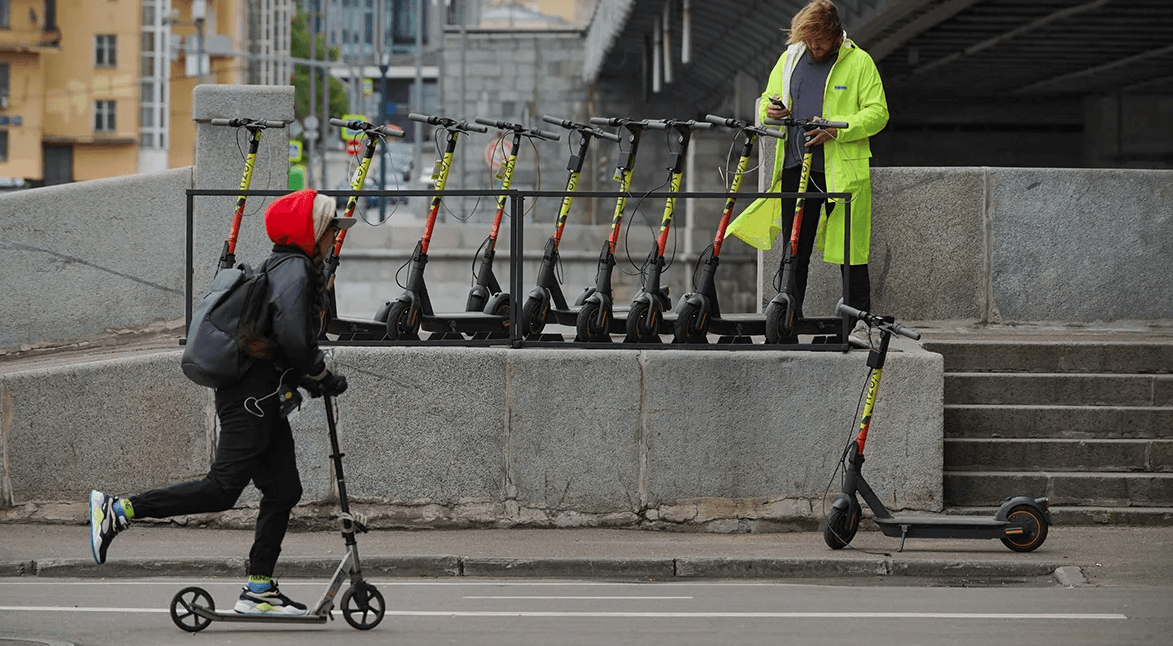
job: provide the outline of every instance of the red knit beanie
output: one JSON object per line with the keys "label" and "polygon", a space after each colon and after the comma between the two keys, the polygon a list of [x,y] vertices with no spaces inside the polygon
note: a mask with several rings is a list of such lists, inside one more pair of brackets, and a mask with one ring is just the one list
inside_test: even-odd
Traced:
{"label": "red knit beanie", "polygon": [[313,218],[313,203],[317,192],[312,189],[303,189],[281,197],[270,204],[266,211],[265,218],[266,233],[274,244],[294,246],[300,249],[310,256],[314,255],[316,243]]}

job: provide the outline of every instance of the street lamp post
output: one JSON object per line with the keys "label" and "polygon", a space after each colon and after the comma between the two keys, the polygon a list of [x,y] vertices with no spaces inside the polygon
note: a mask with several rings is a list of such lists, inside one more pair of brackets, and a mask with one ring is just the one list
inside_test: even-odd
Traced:
{"label": "street lamp post", "polygon": [[[382,53],[379,67],[381,74],[381,103],[379,111],[380,117],[380,125],[385,124],[388,118],[388,84],[387,73],[389,66],[389,54]],[[387,167],[390,157],[384,149],[380,165],[380,188],[386,191],[387,183]],[[380,198],[379,207],[379,221],[383,222],[386,217],[386,196]]]}

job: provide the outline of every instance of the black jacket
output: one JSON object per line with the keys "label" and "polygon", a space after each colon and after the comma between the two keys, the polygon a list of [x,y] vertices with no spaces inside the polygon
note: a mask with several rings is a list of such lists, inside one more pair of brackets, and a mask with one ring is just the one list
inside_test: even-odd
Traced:
{"label": "black jacket", "polygon": [[262,267],[268,274],[269,292],[265,330],[265,336],[269,342],[265,358],[273,361],[279,370],[293,369],[292,382],[304,375],[316,376],[325,370],[324,353],[319,349],[317,341],[321,323],[313,303],[318,297],[316,271],[312,260],[297,247],[277,245]]}

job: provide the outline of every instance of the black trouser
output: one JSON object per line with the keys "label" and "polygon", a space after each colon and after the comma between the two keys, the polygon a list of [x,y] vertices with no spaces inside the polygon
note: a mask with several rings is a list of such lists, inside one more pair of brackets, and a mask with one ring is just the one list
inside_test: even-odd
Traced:
{"label": "black trouser", "polygon": [[[801,315],[809,273],[809,264],[816,238],[819,210],[826,200],[822,198],[809,198],[805,200],[795,263],[796,293],[791,295],[795,298],[798,311]],[[870,312],[870,280],[867,264],[853,264],[850,268],[850,283],[848,287],[847,305]],[[784,243],[789,244],[796,199],[782,199],[782,230]],[[801,175],[801,167],[783,169],[781,187],[781,192],[798,192]],[[807,192],[826,192],[826,181],[824,172],[811,171]],[[835,203],[828,203],[826,209],[829,217],[835,207]],[[841,266],[841,274],[845,266]]]}
{"label": "black trouser", "polygon": [[[136,517],[163,518],[172,516],[223,511],[232,508],[250,479],[262,493],[253,544],[249,557],[249,575],[272,576],[286,531],[291,510],[301,498],[302,488],[297,468],[292,432],[287,420],[280,415],[278,398],[272,395],[278,388],[279,376],[270,363],[258,361],[238,384],[215,391],[215,399],[220,428],[215,458],[208,474],[203,478],[141,493],[129,497]],[[253,413],[263,412],[263,418]]]}

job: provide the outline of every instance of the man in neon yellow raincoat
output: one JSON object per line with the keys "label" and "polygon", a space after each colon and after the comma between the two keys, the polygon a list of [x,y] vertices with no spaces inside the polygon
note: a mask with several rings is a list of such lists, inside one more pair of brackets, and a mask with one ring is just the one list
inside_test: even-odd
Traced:
{"label": "man in neon yellow raincoat", "polygon": [[[851,193],[850,287],[848,305],[870,312],[870,281],[867,270],[871,228],[870,138],[885,127],[889,115],[883,86],[876,66],[870,56],[846,37],[836,6],[828,0],[813,0],[793,17],[787,47],[771,73],[759,107],[759,117],[777,119],[788,116],[800,119],[816,117],[850,124],[847,129],[825,128],[806,133],[806,142],[800,129],[792,128],[778,144],[770,192],[798,192],[803,153],[809,148],[813,157],[808,192]],[[844,208],[836,208],[835,200],[826,205],[825,223],[816,220],[824,200],[808,199],[805,204],[796,263],[796,294],[792,294],[801,309],[806,286],[810,256],[815,245],[816,231],[823,228],[825,236],[820,245],[826,262],[844,265]],[[751,203],[729,227],[726,235],[733,235],[760,249],[769,249],[781,231],[789,235],[794,214],[794,200],[763,198]],[[854,345],[866,344],[867,328],[860,322],[850,336]]]}

